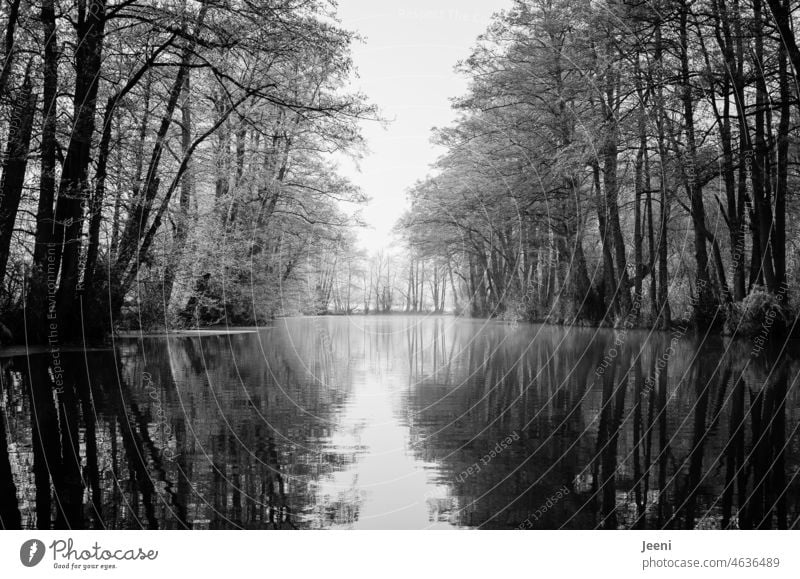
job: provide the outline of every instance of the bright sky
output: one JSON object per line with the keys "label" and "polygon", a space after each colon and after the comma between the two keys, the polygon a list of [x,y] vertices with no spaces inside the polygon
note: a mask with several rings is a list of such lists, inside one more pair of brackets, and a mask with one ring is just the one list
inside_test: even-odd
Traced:
{"label": "bright sky", "polygon": [[442,151],[430,143],[431,127],[448,125],[454,118],[449,99],[464,94],[467,80],[454,72],[454,64],[468,57],[478,35],[485,31],[494,12],[511,6],[510,0],[339,0],[339,16],[345,28],[357,31],[366,41],[353,46],[353,57],[359,76],[355,81],[355,88],[365,93],[381,110],[383,117],[391,121],[386,130],[376,123],[362,123],[370,152],[360,163],[360,172],[344,163],[341,170],[373,200],[361,213],[370,227],[361,233],[361,242],[369,250],[391,246],[390,229],[407,207],[405,190],[428,173],[428,167]]}

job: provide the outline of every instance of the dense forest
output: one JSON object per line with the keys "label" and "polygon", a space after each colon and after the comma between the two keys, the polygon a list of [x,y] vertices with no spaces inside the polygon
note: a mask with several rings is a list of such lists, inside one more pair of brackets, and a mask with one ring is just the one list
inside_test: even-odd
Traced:
{"label": "dense forest", "polygon": [[786,0],[656,0],[652,1],[514,0],[512,8],[496,14],[458,70],[470,80],[467,93],[453,100],[456,122],[433,130],[433,143],[444,151],[427,177],[409,188],[409,209],[395,228],[403,247],[369,251],[358,246],[356,207],[368,198],[339,170],[338,159],[362,155],[361,122],[379,120],[376,108],[352,89],[351,44],[359,38],[337,22],[335,2],[320,0],[3,0],[0,14],[4,27],[0,81],[0,272],[0,320],[4,338],[39,342],[101,336],[116,328],[259,323],[277,315],[301,313],[443,312],[549,322],[668,328],[678,321],[730,333],[784,332],[794,327],[798,259],[795,188],[800,181],[796,163],[800,54],[793,25],[798,8]]}
{"label": "dense forest", "polygon": [[758,334],[763,325],[785,330],[794,324],[793,292],[798,274],[797,224],[797,133],[799,54],[793,24],[798,9],[787,0],[660,0],[650,1],[517,0],[512,9],[496,16],[460,69],[471,80],[468,92],[453,102],[459,116],[454,125],[436,130],[434,140],[446,150],[429,177],[412,187],[410,209],[400,228],[415,257],[455,278],[452,288],[468,313],[567,322],[669,327],[677,320],[694,322],[697,327]]}
{"label": "dense forest", "polygon": [[337,25],[334,4],[320,0],[116,0],[3,0],[4,41],[0,91],[0,136],[3,150],[0,201],[0,271],[4,272],[0,300],[4,332],[31,342],[103,335],[120,322],[143,328],[166,323],[253,323],[270,317],[281,307],[281,285],[298,276],[308,257],[352,241],[351,216],[341,205],[363,201],[362,193],[337,172],[336,155],[358,155],[362,147],[357,121],[376,117],[363,96],[349,91],[353,34]]}

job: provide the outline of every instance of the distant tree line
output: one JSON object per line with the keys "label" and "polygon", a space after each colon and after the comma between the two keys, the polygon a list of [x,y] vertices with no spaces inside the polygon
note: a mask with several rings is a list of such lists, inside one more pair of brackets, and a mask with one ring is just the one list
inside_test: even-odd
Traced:
{"label": "distant tree line", "polygon": [[353,231],[348,235],[343,235],[336,244],[331,244],[322,251],[315,251],[298,269],[304,280],[303,289],[287,297],[286,303],[289,307],[283,313],[331,314],[439,313],[461,311],[452,270],[444,260],[419,255],[400,245],[371,251],[359,246]]}

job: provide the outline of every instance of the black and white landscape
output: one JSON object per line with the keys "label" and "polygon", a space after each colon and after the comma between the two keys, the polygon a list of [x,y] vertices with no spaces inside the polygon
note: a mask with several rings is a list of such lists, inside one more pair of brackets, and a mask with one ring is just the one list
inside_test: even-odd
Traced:
{"label": "black and white landscape", "polygon": [[2,0],[0,55],[0,529],[800,529],[800,329],[800,196],[800,50],[796,36],[800,5],[789,0],[449,0],[396,2],[355,0]]}

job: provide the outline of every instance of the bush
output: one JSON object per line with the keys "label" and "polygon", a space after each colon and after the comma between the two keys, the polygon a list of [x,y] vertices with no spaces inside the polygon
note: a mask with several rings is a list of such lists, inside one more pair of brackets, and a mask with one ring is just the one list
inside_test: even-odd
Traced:
{"label": "bush", "polygon": [[504,303],[504,309],[499,317],[501,320],[511,322],[518,322],[527,320],[530,316],[530,312],[528,310],[528,304],[522,299],[517,296],[507,296]]}
{"label": "bush", "polygon": [[121,311],[121,318],[113,321],[118,329],[130,331],[140,331],[145,332],[162,330],[167,325],[168,319],[165,313],[163,287],[160,279],[153,272],[151,276],[141,276],[135,285],[131,294],[127,296]]}
{"label": "bush", "polygon": [[725,330],[727,334],[745,337],[755,337],[761,335],[766,337],[783,335],[790,326],[794,317],[791,307],[787,304],[783,294],[774,294],[757,285],[742,301],[734,304],[728,309]]}

